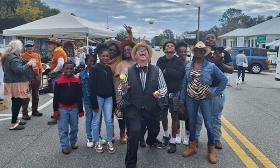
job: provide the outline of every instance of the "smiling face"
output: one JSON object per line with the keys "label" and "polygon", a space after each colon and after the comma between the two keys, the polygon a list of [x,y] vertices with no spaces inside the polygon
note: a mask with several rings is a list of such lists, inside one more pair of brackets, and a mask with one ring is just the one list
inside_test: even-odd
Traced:
{"label": "smiling face", "polygon": [[177,53],[180,58],[185,61],[188,53],[187,47],[181,46],[180,48],[179,46]]}
{"label": "smiling face", "polygon": [[140,61],[143,62],[147,61],[147,63],[149,62],[150,58],[149,53],[146,47],[143,47],[141,46],[137,48],[136,53],[136,61]]}
{"label": "smiling face", "polygon": [[131,55],[132,47],[128,45],[124,47],[123,54],[123,58],[126,59],[131,58]]}
{"label": "smiling face", "polygon": [[205,45],[208,46],[212,47],[216,46],[216,38],[214,34],[209,34],[206,36]]}
{"label": "smiling face", "polygon": [[105,51],[102,51],[99,55],[100,62],[104,64],[107,64],[109,61],[110,60],[109,53],[106,49]]}
{"label": "smiling face", "polygon": [[112,44],[108,47],[108,49],[110,57],[110,59],[112,59],[118,56],[119,52],[119,51],[116,45]]}
{"label": "smiling face", "polygon": [[72,64],[65,64],[63,68],[63,74],[68,78],[72,77],[73,75],[74,69],[74,65]]}

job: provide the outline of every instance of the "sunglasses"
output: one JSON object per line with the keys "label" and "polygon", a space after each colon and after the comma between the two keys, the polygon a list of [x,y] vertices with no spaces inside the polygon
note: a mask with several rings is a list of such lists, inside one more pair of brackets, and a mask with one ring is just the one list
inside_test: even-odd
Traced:
{"label": "sunglasses", "polygon": [[148,50],[144,47],[141,47],[137,48],[136,52],[137,51],[138,52],[140,51],[143,52]]}
{"label": "sunglasses", "polygon": [[27,45],[24,47],[33,47],[33,45]]}
{"label": "sunglasses", "polygon": [[195,48],[194,51],[195,52],[205,53],[206,52],[205,49],[201,48]]}

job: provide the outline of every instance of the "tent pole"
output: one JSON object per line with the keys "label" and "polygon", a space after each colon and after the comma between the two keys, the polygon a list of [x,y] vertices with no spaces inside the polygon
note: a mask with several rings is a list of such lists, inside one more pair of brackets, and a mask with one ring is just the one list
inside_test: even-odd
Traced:
{"label": "tent pole", "polygon": [[89,43],[88,32],[86,35],[86,40],[87,50],[87,54],[89,54]]}

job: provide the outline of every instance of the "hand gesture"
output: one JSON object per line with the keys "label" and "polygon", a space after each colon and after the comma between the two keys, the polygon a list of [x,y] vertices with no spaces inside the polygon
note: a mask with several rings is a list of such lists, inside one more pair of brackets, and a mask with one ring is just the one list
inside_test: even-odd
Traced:
{"label": "hand gesture", "polygon": [[123,26],[126,30],[128,34],[132,33],[132,27],[131,26],[127,26],[125,23]]}

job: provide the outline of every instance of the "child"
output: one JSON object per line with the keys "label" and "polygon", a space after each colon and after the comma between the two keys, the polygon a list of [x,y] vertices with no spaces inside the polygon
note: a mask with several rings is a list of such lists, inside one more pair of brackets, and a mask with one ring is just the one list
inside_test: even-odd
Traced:
{"label": "child", "polygon": [[89,90],[89,85],[88,81],[89,77],[89,74],[93,66],[96,62],[96,60],[93,56],[89,55],[86,55],[85,62],[87,66],[86,69],[79,74],[79,78],[81,82],[83,94],[83,100],[85,111],[85,117],[86,117],[85,121],[87,138],[87,147],[92,148],[94,144],[93,142],[92,129],[92,120],[93,114],[91,102]]}
{"label": "child", "polygon": [[[83,111],[82,96],[82,88],[79,79],[75,77],[73,73],[74,69],[74,65],[70,62],[66,62],[63,66],[63,74],[55,81],[54,92],[53,104],[54,116],[58,121],[58,129],[60,142],[62,149],[62,153],[67,155],[71,152],[69,148],[76,149],[79,147],[76,145],[77,140],[78,126],[78,117],[83,117],[84,113]],[[68,130],[70,126],[70,131]]]}
{"label": "child", "polygon": [[110,68],[107,64],[110,59],[108,51],[105,45],[101,44],[97,46],[96,51],[98,55],[100,62],[95,65],[92,70],[92,73],[90,73],[89,82],[90,93],[92,105],[93,112],[92,127],[95,144],[95,148],[96,152],[101,153],[104,151],[99,136],[100,134],[99,129],[100,117],[101,112],[103,113],[106,126],[106,131],[107,151],[110,153],[114,153],[114,147],[112,141],[112,132],[113,134],[112,125],[112,111],[114,103],[115,97],[113,81],[113,74]]}

